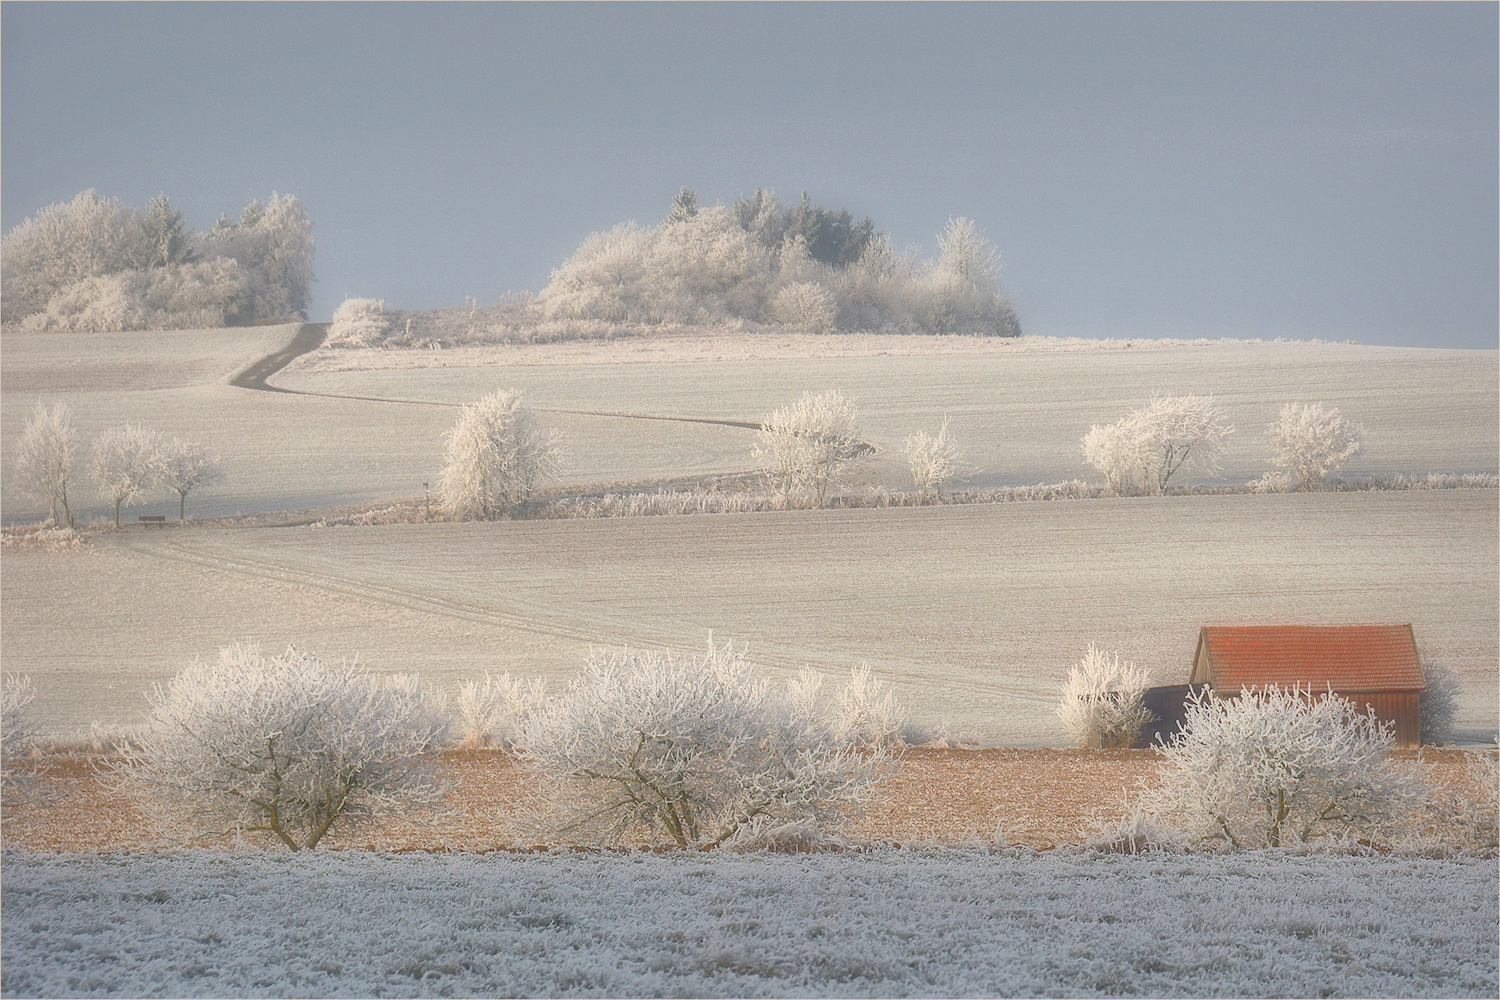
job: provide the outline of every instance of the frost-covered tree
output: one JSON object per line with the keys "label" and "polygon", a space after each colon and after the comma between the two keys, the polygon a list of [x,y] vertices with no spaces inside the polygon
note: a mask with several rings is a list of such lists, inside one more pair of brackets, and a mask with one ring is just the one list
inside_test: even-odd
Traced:
{"label": "frost-covered tree", "polygon": [[187,495],[200,489],[220,484],[225,480],[226,474],[217,457],[205,447],[196,443],[174,437],[161,443],[159,455],[159,484],[179,496],[179,521],[185,520],[185,502]]}
{"label": "frost-covered tree", "polygon": [[1128,747],[1135,744],[1143,728],[1155,718],[1144,704],[1143,697],[1150,684],[1149,674],[1129,661],[1122,663],[1118,653],[1107,653],[1090,642],[1085,654],[1070,670],[1056,712],[1069,734],[1081,744],[1105,747]]}
{"label": "frost-covered tree", "polygon": [[314,848],[335,824],[345,828],[437,801],[442,791],[430,768],[445,739],[446,721],[443,701],[410,675],[376,676],[351,666],[325,667],[316,657],[292,648],[277,657],[264,657],[254,644],[223,647],[216,662],[192,664],[149,695],[150,715],[137,736],[139,747],[118,771],[123,782],[165,833],[186,839],[258,831],[293,850]]}
{"label": "frost-covered tree", "polygon": [[1122,495],[1144,494],[1159,495],[1165,492],[1172,476],[1185,469],[1207,473],[1218,469],[1224,440],[1234,432],[1225,412],[1210,396],[1187,395],[1173,396],[1155,395],[1147,406],[1132,412],[1113,425],[1094,425],[1081,441],[1085,461],[1105,474],[1109,491]]}
{"label": "frost-covered tree", "polygon": [[142,268],[165,268],[189,262],[193,256],[190,231],[186,228],[183,213],[173,208],[168,197],[163,193],[149,202],[141,223],[148,255],[143,263]]}
{"label": "frost-covered tree", "polygon": [[925,505],[932,492],[941,497],[943,486],[957,471],[961,456],[958,446],[948,435],[949,422],[946,416],[936,435],[930,435],[924,431],[919,431],[905,438],[904,448],[914,485],[920,492],[920,503]]}
{"label": "frost-covered tree", "polygon": [[796,820],[833,822],[846,805],[863,800],[893,760],[889,746],[870,744],[859,747],[836,736],[819,699],[792,698],[758,675],[741,650],[711,644],[705,654],[685,659],[638,651],[596,651],[566,692],[526,719],[519,740],[524,761],[560,786],[560,800],[573,806],[562,827],[564,833],[597,833],[609,839],[638,837],[683,848],[709,849],[758,830]]}
{"label": "frost-covered tree", "polygon": [[801,328],[814,333],[828,333],[833,329],[836,313],[833,296],[821,285],[812,281],[799,281],[781,288],[776,295],[772,307],[772,315],[778,323]]}
{"label": "frost-covered tree", "polygon": [[667,221],[670,223],[686,221],[698,213],[697,199],[696,192],[684,186],[680,188],[679,193],[674,197]]}
{"label": "frost-covered tree", "polygon": [[379,345],[390,330],[390,321],[386,314],[384,301],[367,298],[346,298],[334,312],[326,340],[326,345],[332,347],[369,347]]}
{"label": "frost-covered tree", "polygon": [[295,316],[306,317],[313,279],[314,244],[311,219],[298,198],[273,192],[271,200],[263,205],[257,200],[246,206],[237,225],[224,220],[199,238],[201,256],[226,258],[236,261],[248,277],[253,315],[260,320]]}
{"label": "frost-covered tree", "polygon": [[1316,490],[1321,488],[1327,476],[1341,468],[1344,462],[1358,454],[1362,446],[1363,431],[1359,426],[1345,419],[1337,408],[1326,408],[1320,403],[1307,404],[1287,403],[1281,410],[1278,419],[1267,427],[1272,447],[1272,463],[1279,468],[1289,470],[1296,478],[1299,490]]}
{"label": "frost-covered tree", "polygon": [[817,507],[822,507],[843,469],[863,452],[866,446],[858,438],[856,407],[835,390],[822,393],[807,392],[794,402],[777,409],[762,424],[755,451],[756,461],[785,506],[789,506],[798,490],[808,489]]}
{"label": "frost-covered tree", "polygon": [[523,405],[519,393],[499,390],[464,408],[448,436],[446,464],[440,478],[440,491],[451,516],[461,520],[474,519],[489,520],[507,516],[532,497],[541,479],[558,471],[561,452],[554,434],[540,427],[530,410]]}
{"label": "frost-covered tree", "polygon": [[774,193],[761,189],[729,206],[699,207],[692,192],[682,189],[669,219],[650,230],[631,223],[589,237],[552,275],[552,281],[537,299],[547,318],[653,324],[793,322],[822,332],[841,329],[1017,336],[1021,329],[1007,300],[998,292],[998,255],[969,220],[955,219],[940,237],[941,259],[929,265],[895,251],[868,219],[856,224],[848,211],[833,212],[814,204],[805,193],[800,203],[784,210]]}
{"label": "frost-covered tree", "polygon": [[964,217],[949,220],[943,233],[938,236],[939,256],[937,270],[943,279],[977,292],[993,292],[997,287],[1000,274],[1000,255],[998,250],[982,236],[974,222]]}
{"label": "frost-covered tree", "polygon": [[89,473],[101,496],[113,503],[115,527],[119,528],[119,518],[122,505],[130,503],[161,481],[163,452],[161,434],[136,425],[128,424],[108,428],[95,440],[89,461]]}
{"label": "frost-covered tree", "polygon": [[737,199],[731,207],[739,226],[753,235],[762,246],[769,250],[775,250],[783,244],[783,207],[773,190],[756,188],[752,196]]}
{"label": "frost-covered tree", "polygon": [[73,424],[70,410],[64,403],[56,402],[49,408],[38,402],[17,443],[13,473],[20,490],[26,495],[49,505],[51,523],[60,526],[65,519],[70,528],[74,523],[69,498],[78,452],[78,435]]}
{"label": "frost-covered tree", "polygon": [[147,266],[153,253],[139,213],[115,199],[103,197],[91,188],[69,202],[47,206],[12,229],[0,244],[0,258],[3,262],[3,317],[7,324],[42,310],[54,295],[78,281]]}
{"label": "frost-covered tree", "polygon": [[1423,797],[1418,772],[1389,755],[1395,744],[1388,726],[1340,696],[1272,686],[1262,690],[1248,689],[1236,697],[1220,698],[1207,689],[1189,697],[1185,725],[1164,748],[1167,767],[1156,800],[1162,812],[1193,837],[1226,842],[1237,848],[1281,847],[1331,837],[1385,838],[1400,832]]}

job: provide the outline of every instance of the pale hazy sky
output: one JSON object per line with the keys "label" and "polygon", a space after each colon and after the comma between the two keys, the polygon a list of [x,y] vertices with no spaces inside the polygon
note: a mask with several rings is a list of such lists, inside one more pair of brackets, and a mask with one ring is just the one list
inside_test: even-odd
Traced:
{"label": "pale hazy sky", "polygon": [[488,4],[0,4],[0,223],[6,231],[39,208],[91,187],[135,205],[166,192],[199,230],[274,190],[299,195],[314,221],[318,258],[312,318],[325,320],[345,295],[374,296],[406,309],[494,300],[509,289],[536,289],[586,234],[628,219],[657,223],[681,184],[697,189],[700,203],[727,202],[759,185],[870,217],[899,244],[931,253],[949,215],[969,215],[1003,251],[1004,277],[1026,332],[1045,335],[1319,337],[1377,344],[1496,348],[1500,337],[1499,5],[1473,4]]}

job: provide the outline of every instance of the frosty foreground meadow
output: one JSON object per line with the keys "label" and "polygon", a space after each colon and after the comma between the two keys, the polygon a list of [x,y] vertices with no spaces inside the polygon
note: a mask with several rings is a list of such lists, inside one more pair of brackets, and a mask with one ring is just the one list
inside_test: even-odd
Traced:
{"label": "frosty foreground meadow", "polygon": [[1493,860],[1291,855],[1259,851],[1230,856],[1135,856],[884,850],[868,854],[766,855],[599,853],[448,855],[317,854],[5,855],[2,994],[6,996],[1121,996],[1495,996],[1497,989],[1497,876]]}

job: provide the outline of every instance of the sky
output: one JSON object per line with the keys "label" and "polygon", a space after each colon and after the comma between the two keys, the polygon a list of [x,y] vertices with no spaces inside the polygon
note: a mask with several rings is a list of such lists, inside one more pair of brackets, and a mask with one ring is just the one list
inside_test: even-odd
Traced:
{"label": "sky", "polygon": [[700,204],[727,203],[759,186],[870,218],[899,245],[930,255],[948,218],[967,215],[1002,252],[1003,280],[1027,333],[1050,336],[1317,338],[1386,345],[1493,349],[1500,345],[1500,4],[1015,4],[25,3],[0,4],[0,229],[89,188],[137,206],[164,192],[198,230],[274,191],[299,196],[313,220],[318,252],[311,318],[324,321],[346,296],[370,296],[407,310],[497,300],[508,291],[538,290],[585,236],[624,221],[659,223],[681,185],[697,190]]}

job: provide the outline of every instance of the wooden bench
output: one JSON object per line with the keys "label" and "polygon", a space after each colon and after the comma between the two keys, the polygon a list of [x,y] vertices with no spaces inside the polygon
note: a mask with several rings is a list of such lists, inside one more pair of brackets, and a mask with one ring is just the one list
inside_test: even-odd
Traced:
{"label": "wooden bench", "polygon": [[155,527],[164,529],[166,521],[165,516],[159,515],[141,515],[139,518],[140,523],[147,528]]}

